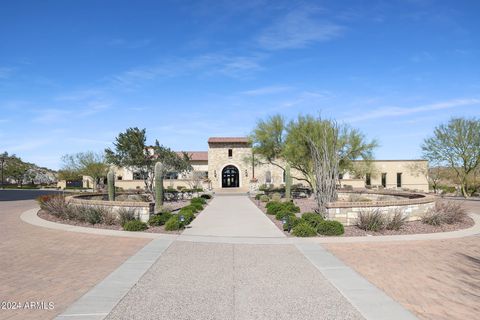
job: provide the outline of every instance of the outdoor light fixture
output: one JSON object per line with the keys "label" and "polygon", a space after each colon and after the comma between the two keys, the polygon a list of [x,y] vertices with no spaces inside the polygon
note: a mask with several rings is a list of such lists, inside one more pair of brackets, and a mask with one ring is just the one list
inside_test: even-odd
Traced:
{"label": "outdoor light fixture", "polygon": [[214,170],[214,176],[216,179],[217,175],[216,170]]}
{"label": "outdoor light fixture", "polygon": [[245,177],[248,177],[248,172],[245,168]]}

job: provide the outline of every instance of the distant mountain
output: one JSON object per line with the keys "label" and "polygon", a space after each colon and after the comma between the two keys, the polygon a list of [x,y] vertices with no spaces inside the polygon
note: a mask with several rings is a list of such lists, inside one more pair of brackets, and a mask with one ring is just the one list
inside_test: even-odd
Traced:
{"label": "distant mountain", "polygon": [[32,181],[36,184],[49,184],[56,183],[58,179],[58,175],[56,171],[44,167],[40,167],[34,164],[28,163],[31,167],[28,171],[27,175],[26,176],[28,177],[29,181],[24,181],[24,183],[32,183]]}

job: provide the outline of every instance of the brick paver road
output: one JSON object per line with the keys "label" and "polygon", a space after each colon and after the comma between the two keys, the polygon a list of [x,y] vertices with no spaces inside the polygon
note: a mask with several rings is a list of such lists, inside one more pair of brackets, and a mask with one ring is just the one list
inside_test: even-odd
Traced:
{"label": "brick paver road", "polygon": [[[415,313],[421,319],[449,320],[454,319],[478,319],[480,312],[480,236],[473,236],[464,238],[442,240],[374,243],[340,244],[326,244],[325,247],[366,278],[393,298]],[[470,212],[480,213],[480,201],[469,201],[464,204]]]}
{"label": "brick paver road", "polygon": [[44,302],[54,302],[54,310],[0,310],[0,319],[50,319],[64,310],[73,302],[100,281],[148,242],[148,239],[123,238],[64,232],[42,228],[30,225],[20,220],[21,213],[36,206],[35,201],[31,200],[23,201],[0,201],[0,301],[7,301],[23,303],[27,301]]}

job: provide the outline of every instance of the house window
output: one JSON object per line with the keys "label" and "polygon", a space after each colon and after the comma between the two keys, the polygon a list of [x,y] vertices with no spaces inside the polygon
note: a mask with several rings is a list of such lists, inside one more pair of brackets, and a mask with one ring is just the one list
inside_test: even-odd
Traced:
{"label": "house window", "polygon": [[338,175],[338,179],[341,180],[343,179],[343,173],[341,173]]}
{"label": "house window", "polygon": [[272,179],[271,172],[269,171],[267,171],[265,175],[265,183],[268,184],[272,183]]}
{"label": "house window", "polygon": [[381,178],[381,183],[384,188],[386,188],[387,184],[387,173],[382,173]]}
{"label": "house window", "polygon": [[397,187],[400,188],[402,187],[402,173],[397,173]]}
{"label": "house window", "polygon": [[228,156],[230,159],[233,155],[233,150],[232,149],[228,149]]}
{"label": "house window", "polygon": [[366,182],[365,180],[366,186],[371,186],[371,175],[372,174],[368,173],[366,175]]}
{"label": "house window", "polygon": [[117,179],[118,180],[122,180],[124,178],[122,176],[118,176]]}

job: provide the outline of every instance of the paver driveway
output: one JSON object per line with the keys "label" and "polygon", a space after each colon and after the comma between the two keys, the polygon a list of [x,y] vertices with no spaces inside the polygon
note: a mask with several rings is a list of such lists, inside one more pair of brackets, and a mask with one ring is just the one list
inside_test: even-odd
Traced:
{"label": "paver driveway", "polygon": [[116,268],[131,255],[148,243],[149,239],[139,239],[101,236],[52,230],[33,226],[24,222],[20,218],[21,213],[36,206],[35,201],[0,201],[0,301],[26,302],[24,301],[54,302],[54,310],[0,310],[0,319],[50,319],[64,310],[69,305],[86,292]]}
{"label": "paver driveway", "polygon": [[[462,238],[439,240],[403,242],[331,244],[323,245],[329,250],[371,282],[395,299],[422,319],[442,320],[461,319],[478,319],[480,312],[480,235]],[[462,201],[470,213],[480,214],[480,201]]]}

